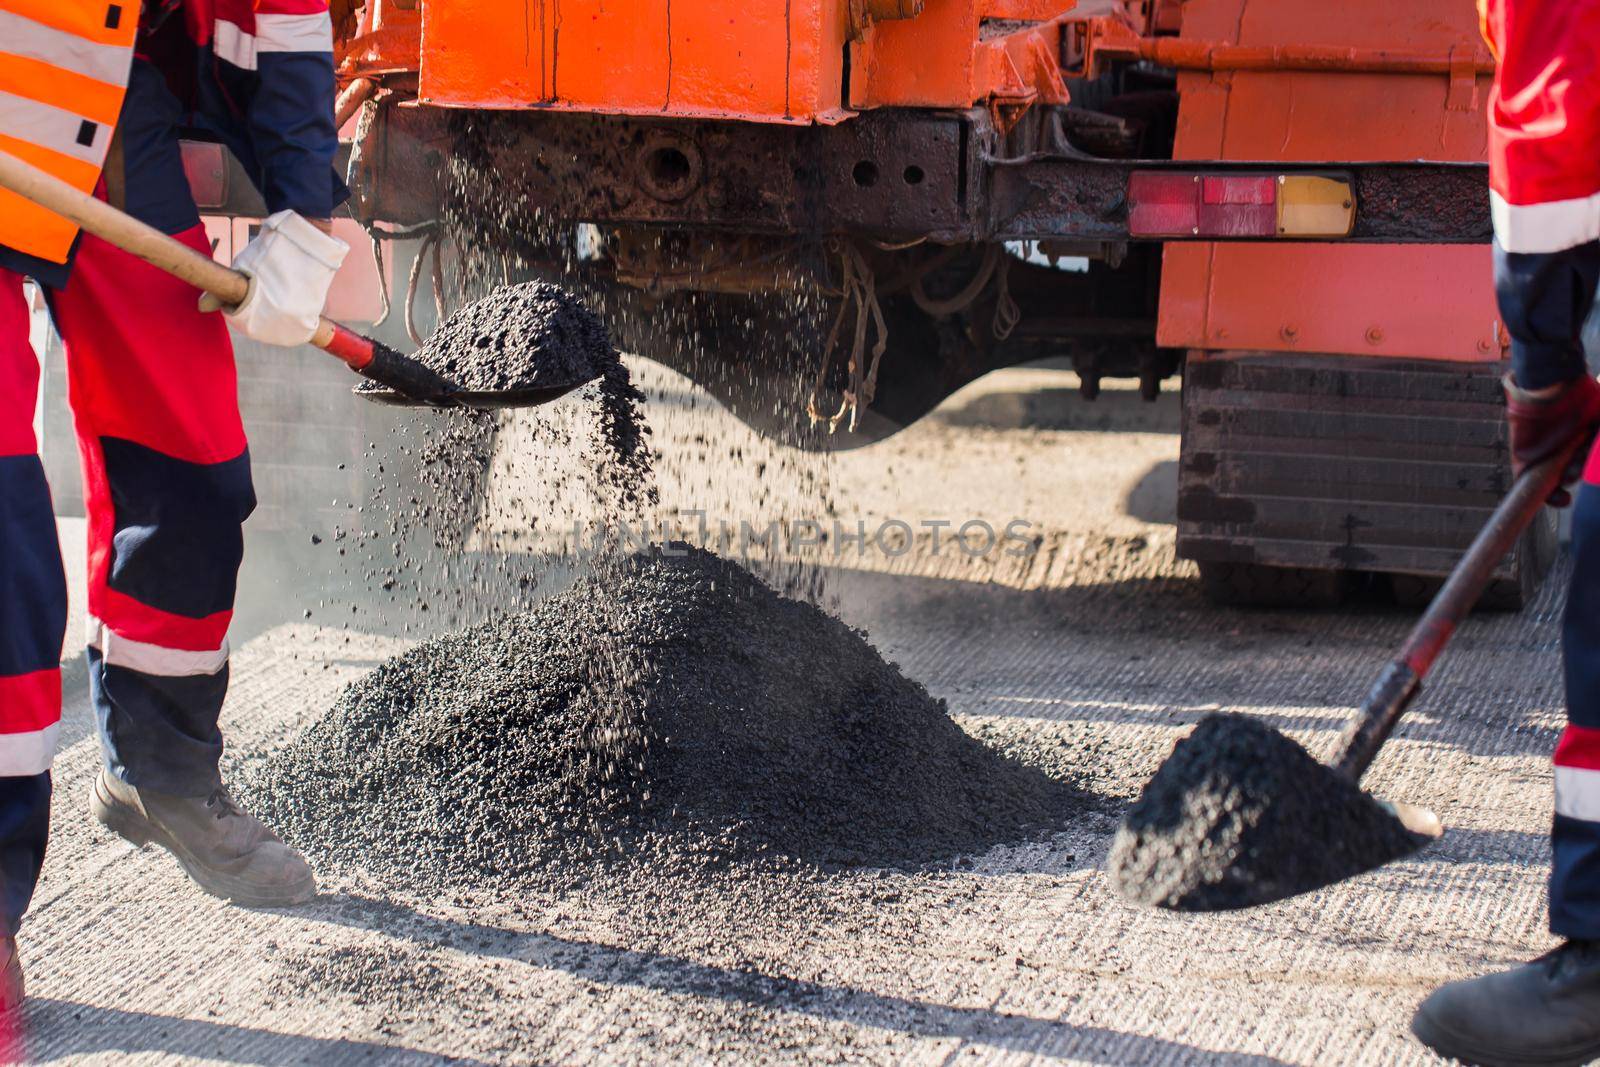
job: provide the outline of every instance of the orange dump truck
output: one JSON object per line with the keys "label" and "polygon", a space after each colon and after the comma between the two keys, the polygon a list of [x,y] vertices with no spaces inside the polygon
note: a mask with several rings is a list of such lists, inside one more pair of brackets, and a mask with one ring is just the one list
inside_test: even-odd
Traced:
{"label": "orange dump truck", "polygon": [[[378,234],[450,235],[463,268],[501,277],[551,276],[589,292],[624,346],[684,371],[760,430],[809,447],[863,446],[912,422],[960,386],[991,369],[1047,356],[1070,360],[1091,400],[1105,376],[1136,378],[1149,398],[1170,375],[1184,375],[1179,545],[1218,599],[1270,601],[1330,599],[1356,574],[1381,575],[1410,600],[1446,571],[1508,482],[1497,380],[1504,349],[1491,288],[1483,113],[1493,64],[1463,0],[1271,0],[403,0],[370,0],[344,30],[340,59],[349,114],[359,114],[351,167],[354,215]],[[1548,560],[1549,529],[1540,529],[1504,568],[1495,596],[1515,604],[1535,586]]]}

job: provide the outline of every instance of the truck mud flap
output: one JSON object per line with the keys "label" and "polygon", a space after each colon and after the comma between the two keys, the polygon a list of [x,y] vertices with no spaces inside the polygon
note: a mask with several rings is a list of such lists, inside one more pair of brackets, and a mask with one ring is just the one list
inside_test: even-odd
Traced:
{"label": "truck mud flap", "polygon": [[[1229,591],[1269,588],[1293,588],[1310,572],[1389,575],[1402,602],[1416,601],[1436,578],[1446,575],[1511,483],[1498,363],[1473,364],[1342,356],[1291,356],[1245,353],[1194,353],[1184,372],[1177,553],[1200,564],[1209,592],[1225,600]],[[1515,608],[1535,590],[1554,553],[1554,515],[1549,512],[1497,572],[1492,603]],[[1264,582],[1261,568],[1292,569],[1303,577],[1299,582]]]}

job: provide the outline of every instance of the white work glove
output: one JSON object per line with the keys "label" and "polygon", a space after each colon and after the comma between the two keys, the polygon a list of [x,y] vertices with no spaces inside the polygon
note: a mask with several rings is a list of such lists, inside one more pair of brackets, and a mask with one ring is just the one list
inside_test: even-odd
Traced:
{"label": "white work glove", "polygon": [[267,344],[293,346],[308,342],[314,334],[332,282],[349,248],[346,242],[326,234],[297,213],[285,209],[264,219],[259,232],[233,260],[232,267],[249,276],[249,288],[243,303],[228,309],[208,293],[200,299],[201,310],[222,310],[232,327],[251,339]]}

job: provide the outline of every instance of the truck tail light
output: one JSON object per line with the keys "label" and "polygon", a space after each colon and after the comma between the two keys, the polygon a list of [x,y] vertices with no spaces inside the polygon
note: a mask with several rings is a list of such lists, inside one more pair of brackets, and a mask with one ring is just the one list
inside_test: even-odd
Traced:
{"label": "truck tail light", "polygon": [[1355,218],[1355,197],[1349,181],[1330,177],[1307,175],[1286,175],[1279,178],[1278,229],[1281,236],[1348,236],[1353,229]]}
{"label": "truck tail light", "polygon": [[1354,193],[1348,180],[1318,175],[1261,174],[1215,175],[1161,171],[1133,172],[1129,182],[1129,234],[1135,237],[1267,238],[1274,237],[1347,236],[1354,224]]}
{"label": "truck tail light", "polygon": [[1199,235],[1199,209],[1200,175],[1136,172],[1129,178],[1129,233],[1133,236]]}

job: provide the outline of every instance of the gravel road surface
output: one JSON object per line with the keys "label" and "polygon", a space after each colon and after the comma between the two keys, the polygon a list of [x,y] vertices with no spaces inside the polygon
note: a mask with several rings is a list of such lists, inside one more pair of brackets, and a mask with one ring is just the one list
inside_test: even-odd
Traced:
{"label": "gravel road surface", "polygon": [[[1225,707],[1261,719],[1323,756],[1410,617],[1376,603],[1332,613],[1224,611],[1202,603],[1190,568],[1172,557],[1177,398],[1146,407],[1124,390],[1084,404],[1067,372],[1033,368],[992,375],[901,436],[862,452],[811,462],[761,445],[678,379],[640,367],[660,452],[663,503],[759,518],[808,505],[820,489],[847,520],[1027,519],[1039,550],[1026,558],[937,552],[920,539],[904,554],[860,553],[832,560],[825,587],[841,614],[948,705],[960,724],[1103,797],[1107,810],[1042,843],[996,849],[918,873],[860,870],[824,877],[797,872],[620,893],[604,884],[512,899],[490,893],[402,894],[358,873],[325,878],[319,899],[298,911],[241,911],[195,892],[164,853],[132,850],[89,822],[85,802],[96,759],[85,692],[69,691],[51,854],[23,939],[31,996],[26,1018],[30,1055],[47,1062],[391,1063],[954,1062],[1349,1064],[1430,1062],[1405,1029],[1412,1008],[1436,984],[1545,951],[1544,885],[1552,794],[1547,761],[1561,722],[1557,651],[1560,573],[1529,612],[1471,620],[1365,782],[1377,793],[1434,808],[1449,829],[1440,844],[1346,884],[1260,910],[1198,917],[1138,910],[1117,899],[1101,871],[1118,809],[1202,715]],[[234,772],[256,763],[329,705],[343,686],[408,645],[390,626],[305,620],[287,596],[278,622],[238,636],[224,725]],[[538,469],[516,454],[521,415],[502,428],[496,478],[474,551],[526,551],[496,497],[528,495]],[[745,449],[735,474],[724,463],[728,448]]]}

